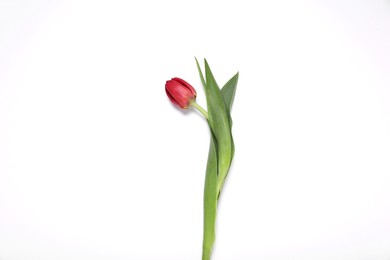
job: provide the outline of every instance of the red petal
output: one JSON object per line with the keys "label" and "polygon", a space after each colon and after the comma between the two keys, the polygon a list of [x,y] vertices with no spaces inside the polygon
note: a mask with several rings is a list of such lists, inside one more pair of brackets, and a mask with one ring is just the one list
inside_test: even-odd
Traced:
{"label": "red petal", "polygon": [[187,82],[184,80],[180,78],[174,77],[176,78],[172,78],[172,80],[173,80],[180,83],[181,84],[188,88],[195,97],[197,96],[196,90]]}

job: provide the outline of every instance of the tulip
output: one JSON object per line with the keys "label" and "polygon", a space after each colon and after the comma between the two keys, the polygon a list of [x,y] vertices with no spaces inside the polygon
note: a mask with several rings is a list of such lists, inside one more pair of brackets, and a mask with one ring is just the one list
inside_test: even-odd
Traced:
{"label": "tulip", "polygon": [[178,106],[183,109],[187,109],[188,107],[192,106],[202,113],[203,116],[207,119],[209,114],[200,106],[195,102],[197,94],[195,89],[186,81],[180,78],[175,77],[170,80],[166,81],[165,88],[168,97],[172,103]]}
{"label": "tulip", "polygon": [[195,89],[187,82],[182,79],[178,78],[173,78],[170,80],[166,81],[165,88],[167,94],[172,103],[173,103],[183,109],[187,109],[191,103],[195,101],[196,97],[197,94]]}
{"label": "tulip", "polygon": [[217,210],[219,199],[234,156],[234,143],[232,133],[232,126],[231,109],[234,97],[238,79],[238,73],[234,76],[220,89],[216,81],[206,60],[205,61],[205,78],[197,60],[196,61],[197,67],[201,81],[205,91],[208,111],[206,111],[195,102],[196,96],[196,91],[189,83],[179,78],[173,78],[167,81],[165,86],[166,92],[170,100],[176,105],[183,109],[192,107],[198,110],[206,119],[211,133],[209,154],[207,162],[204,192],[204,214],[202,260],[210,260],[215,239],[215,233]]}

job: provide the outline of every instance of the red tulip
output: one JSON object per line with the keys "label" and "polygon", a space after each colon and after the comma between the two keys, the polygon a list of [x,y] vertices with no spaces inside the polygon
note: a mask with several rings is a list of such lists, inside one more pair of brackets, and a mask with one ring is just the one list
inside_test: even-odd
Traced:
{"label": "red tulip", "polygon": [[192,102],[196,99],[196,94],[197,96],[196,90],[188,83],[182,79],[178,78],[173,78],[170,80],[166,81],[165,88],[167,94],[170,100],[176,105],[183,109],[187,109]]}

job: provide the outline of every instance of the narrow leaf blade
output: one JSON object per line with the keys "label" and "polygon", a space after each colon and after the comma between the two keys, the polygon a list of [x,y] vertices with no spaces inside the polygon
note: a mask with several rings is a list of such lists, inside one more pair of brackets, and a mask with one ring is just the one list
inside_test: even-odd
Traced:
{"label": "narrow leaf blade", "polygon": [[229,114],[231,110],[235,95],[237,85],[239,76],[239,73],[237,72],[223,87],[221,90],[222,96]]}
{"label": "narrow leaf blade", "polygon": [[198,61],[196,57],[195,58],[198,71],[202,84],[205,89],[207,88],[206,85],[206,83],[201,69]]}
{"label": "narrow leaf blade", "polygon": [[[231,116],[231,110],[233,103],[235,95],[237,84],[238,82],[239,74],[238,72],[222,87],[221,91],[222,95],[228,114],[230,126],[230,129],[232,129],[232,124],[233,124]],[[233,137],[231,137],[232,139],[232,149],[231,147],[232,153],[231,160],[233,160],[234,155],[235,151],[235,147]]]}

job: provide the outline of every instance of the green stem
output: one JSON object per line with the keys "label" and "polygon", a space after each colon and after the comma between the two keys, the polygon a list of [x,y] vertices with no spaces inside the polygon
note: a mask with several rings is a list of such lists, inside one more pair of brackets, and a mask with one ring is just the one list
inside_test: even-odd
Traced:
{"label": "green stem", "polygon": [[189,104],[194,107],[196,109],[208,120],[208,112],[205,110],[198,104],[194,101]]}
{"label": "green stem", "polygon": [[207,164],[204,191],[204,224],[203,243],[203,247],[202,260],[210,260],[215,239],[215,230],[217,211],[217,178],[218,166],[216,141],[214,136],[211,131],[211,139],[210,144],[209,155]]}
{"label": "green stem", "polygon": [[211,258],[211,249],[209,248],[203,248],[202,259],[203,260],[210,260]]}

